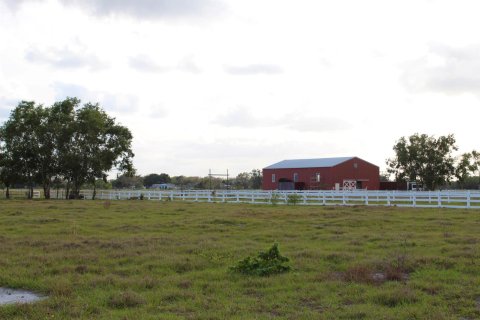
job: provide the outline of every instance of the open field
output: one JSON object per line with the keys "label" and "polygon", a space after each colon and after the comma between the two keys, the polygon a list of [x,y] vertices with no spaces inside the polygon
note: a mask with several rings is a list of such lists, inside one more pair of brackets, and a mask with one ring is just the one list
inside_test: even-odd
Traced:
{"label": "open field", "polygon": [[[223,203],[195,203],[164,201],[112,201],[109,208],[101,201],[1,201],[0,206],[0,287],[30,289],[51,297],[34,305],[12,305],[0,307],[0,319],[308,319],[480,319],[480,211],[464,209],[420,209],[385,207],[327,207],[258,205]],[[244,257],[266,250],[277,241],[282,255],[290,258],[291,272],[269,277],[247,276],[230,272],[228,268]]]}

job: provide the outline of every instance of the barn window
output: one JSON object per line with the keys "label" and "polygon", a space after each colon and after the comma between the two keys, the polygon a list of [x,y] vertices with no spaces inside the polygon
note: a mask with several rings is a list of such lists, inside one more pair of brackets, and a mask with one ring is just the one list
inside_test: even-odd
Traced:
{"label": "barn window", "polygon": [[272,182],[275,182],[276,181],[276,177],[275,174],[272,174]]}
{"label": "barn window", "polygon": [[298,182],[298,173],[294,173],[293,176],[293,180],[294,182]]}
{"label": "barn window", "polygon": [[320,182],[321,175],[319,174],[321,173],[316,173],[316,182]]}
{"label": "barn window", "polygon": [[356,164],[355,162],[353,165],[354,168],[357,168],[358,166],[357,162]]}

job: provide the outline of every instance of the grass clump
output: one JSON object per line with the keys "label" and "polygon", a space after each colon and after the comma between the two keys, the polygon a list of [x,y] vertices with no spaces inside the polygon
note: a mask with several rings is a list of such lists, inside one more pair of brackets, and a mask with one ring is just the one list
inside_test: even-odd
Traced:
{"label": "grass clump", "polygon": [[111,296],[108,301],[108,305],[113,308],[119,308],[117,309],[126,308],[131,308],[139,306],[145,304],[145,300],[143,297],[136,293],[131,291],[127,291],[125,292],[117,293]]}
{"label": "grass clump", "polygon": [[238,262],[235,266],[231,267],[231,270],[240,273],[248,275],[265,276],[287,272],[291,270],[291,266],[285,265],[285,263],[289,262],[289,259],[281,255],[278,248],[278,244],[275,243],[270,249],[264,252],[260,252],[257,257],[248,257]]}

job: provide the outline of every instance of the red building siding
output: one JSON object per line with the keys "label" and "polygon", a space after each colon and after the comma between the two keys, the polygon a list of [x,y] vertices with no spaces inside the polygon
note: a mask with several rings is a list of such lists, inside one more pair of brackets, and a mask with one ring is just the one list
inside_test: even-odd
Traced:
{"label": "red building siding", "polygon": [[[327,190],[334,189],[337,182],[342,188],[344,180],[357,180],[358,188],[362,189],[375,190],[379,190],[379,167],[359,158],[355,157],[351,159],[331,167],[305,168],[271,169],[263,169],[263,190],[275,190],[279,188],[279,179],[286,179],[294,181],[294,173],[298,174],[298,179],[296,184],[296,188],[303,187],[306,189],[320,189]],[[316,182],[316,173],[320,174],[320,183]],[[275,182],[272,182],[272,174],[275,174]]]}

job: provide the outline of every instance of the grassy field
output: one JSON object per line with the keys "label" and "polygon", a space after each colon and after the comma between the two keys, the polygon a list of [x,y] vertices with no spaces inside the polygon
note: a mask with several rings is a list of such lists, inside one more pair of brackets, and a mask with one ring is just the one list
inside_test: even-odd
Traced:
{"label": "grassy field", "polygon": [[[480,319],[480,210],[412,209],[361,207],[318,207],[218,204],[145,201],[113,201],[110,207],[101,201],[0,201],[0,286],[33,290],[49,296],[46,300],[30,305],[12,305],[0,307],[0,319],[327,319]],[[229,267],[245,257],[270,248],[274,243],[278,243],[282,255],[290,258],[291,272],[268,277],[248,276],[229,271]]]}

